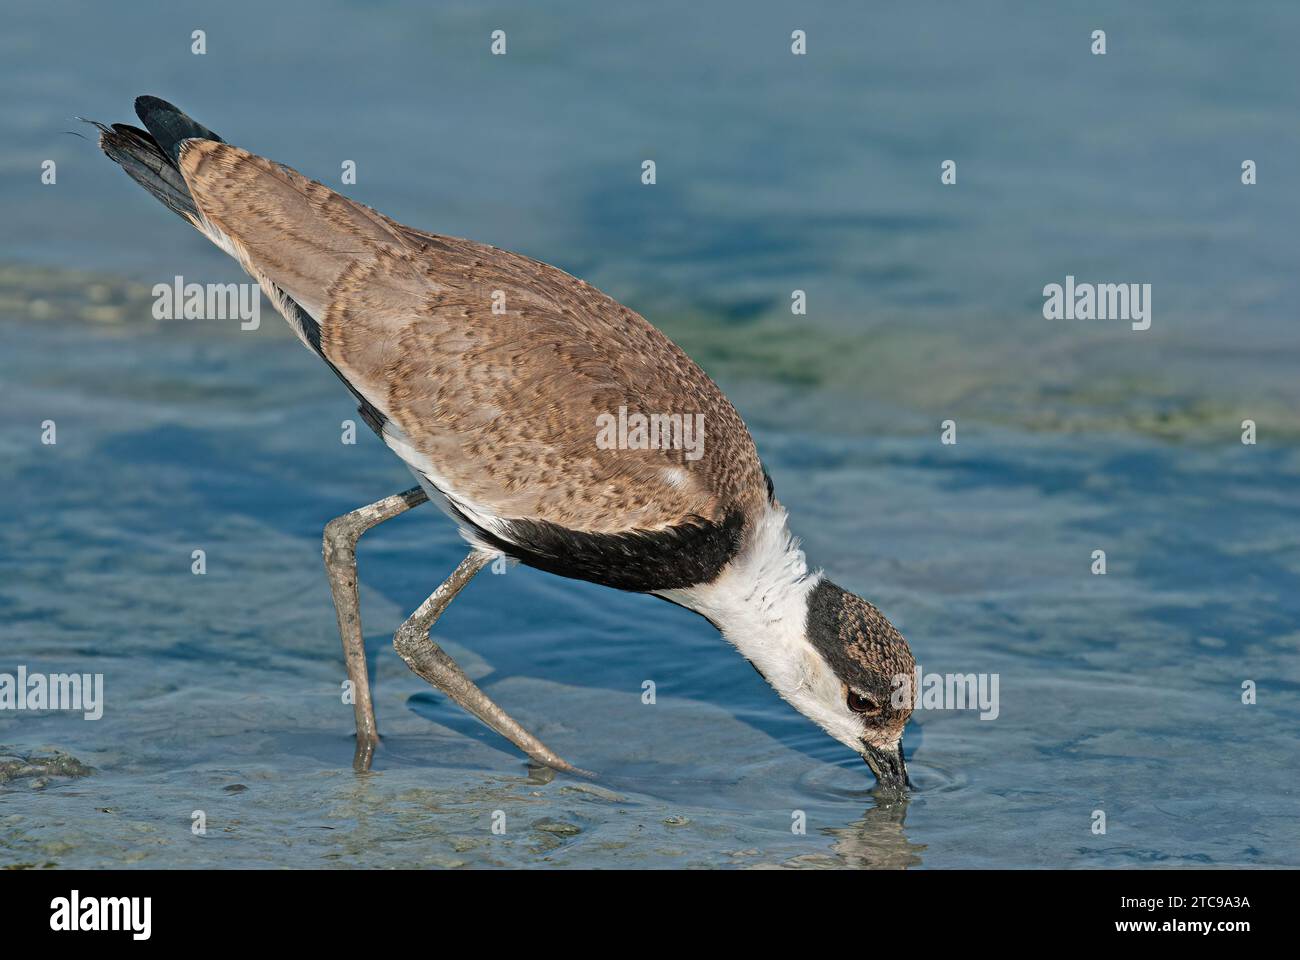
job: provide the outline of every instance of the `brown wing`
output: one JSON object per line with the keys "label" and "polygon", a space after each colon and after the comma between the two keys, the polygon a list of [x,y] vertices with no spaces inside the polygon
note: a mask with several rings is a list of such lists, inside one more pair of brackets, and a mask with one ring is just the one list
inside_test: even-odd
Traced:
{"label": "brown wing", "polygon": [[[749,432],[721,391],[685,353],[635,312],[561,270],[491,246],[413,231],[274,162],[223,143],[187,140],[179,164],[200,211],[250,271],[284,290],[317,320],[321,352],[351,385],[396,427],[389,444],[444,491],[489,516],[539,520],[596,533],[663,529],[695,516],[715,522],[766,497],[765,479]],[[630,415],[704,416],[701,455],[694,460],[682,449],[601,449],[596,438],[622,406]]]}

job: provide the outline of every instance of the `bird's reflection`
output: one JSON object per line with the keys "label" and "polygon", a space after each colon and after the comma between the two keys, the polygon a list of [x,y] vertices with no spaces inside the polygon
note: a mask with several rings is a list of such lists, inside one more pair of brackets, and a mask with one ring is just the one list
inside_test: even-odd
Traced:
{"label": "bird's reflection", "polygon": [[874,805],[866,810],[862,817],[844,827],[826,828],[823,833],[835,839],[830,852],[835,867],[867,869],[904,869],[921,865],[921,854],[927,847],[909,841],[904,829],[907,808],[910,802],[909,798],[876,794]]}

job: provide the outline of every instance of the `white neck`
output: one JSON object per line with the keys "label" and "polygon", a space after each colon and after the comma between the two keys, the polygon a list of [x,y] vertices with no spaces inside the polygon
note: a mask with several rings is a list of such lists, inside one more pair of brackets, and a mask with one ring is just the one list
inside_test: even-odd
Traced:
{"label": "white neck", "polygon": [[787,641],[778,645],[787,648],[790,641],[803,638],[807,606],[807,595],[821,578],[820,572],[809,576],[805,558],[797,540],[789,533],[785,509],[769,504],[752,528],[745,544],[714,581],[682,589],[662,591],[664,596],[705,616],[719,628],[727,640],[735,645],[768,676],[765,664],[771,660],[769,648],[777,636]]}
{"label": "white neck", "polygon": [[798,541],[789,532],[784,508],[768,504],[741,551],[712,583],[659,592],[667,598],[705,616],[720,629],[725,639],[753,664],[781,696],[828,731],[833,736],[852,747],[856,744],[861,730],[834,705],[843,703],[839,683],[806,637],[808,596],[822,578],[820,570],[810,574]]}

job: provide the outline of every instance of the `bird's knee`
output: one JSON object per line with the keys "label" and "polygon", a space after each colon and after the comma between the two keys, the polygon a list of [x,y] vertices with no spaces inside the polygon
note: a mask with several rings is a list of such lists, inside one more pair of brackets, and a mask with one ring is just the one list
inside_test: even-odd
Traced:
{"label": "bird's knee", "polygon": [[407,623],[398,628],[394,635],[393,646],[398,655],[409,664],[422,645],[427,635],[422,636],[420,632]]}
{"label": "bird's knee", "polygon": [[351,550],[355,547],[359,534],[354,522],[349,514],[334,518],[326,524],[323,534],[323,552],[327,561],[341,549]]}

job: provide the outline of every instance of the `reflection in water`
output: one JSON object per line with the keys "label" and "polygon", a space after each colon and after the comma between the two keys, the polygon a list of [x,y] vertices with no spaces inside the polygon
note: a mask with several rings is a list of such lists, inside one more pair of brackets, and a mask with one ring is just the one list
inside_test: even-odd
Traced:
{"label": "reflection in water", "polygon": [[909,798],[877,796],[874,806],[867,809],[861,818],[842,828],[827,828],[824,832],[835,839],[832,849],[835,866],[855,868],[884,869],[904,869],[921,865],[921,851],[926,849],[925,845],[910,842],[904,830],[904,826]]}
{"label": "reflection in water", "polygon": [[873,790],[875,803],[858,819],[843,827],[824,827],[820,832],[834,841],[829,851],[797,856],[784,861],[781,866],[788,869],[903,869],[920,866],[925,845],[914,843],[906,836],[904,825],[910,799],[884,795]]}

